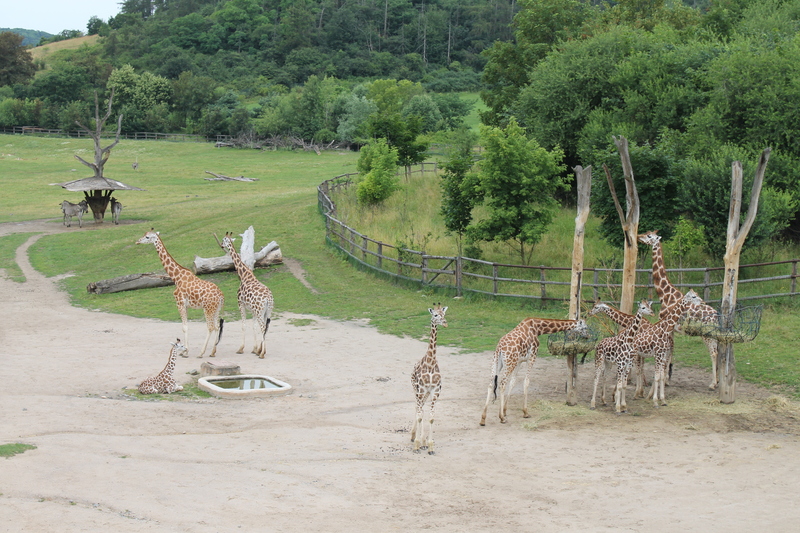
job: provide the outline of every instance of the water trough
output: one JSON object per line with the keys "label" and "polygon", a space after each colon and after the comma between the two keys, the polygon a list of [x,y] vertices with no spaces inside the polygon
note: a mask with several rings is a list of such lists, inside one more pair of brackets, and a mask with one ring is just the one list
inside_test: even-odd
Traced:
{"label": "water trough", "polygon": [[292,387],[287,383],[271,377],[262,375],[230,375],[226,376],[211,376],[201,377],[198,381],[199,388],[219,398],[236,399],[242,399],[256,397],[274,396],[284,394],[290,391]]}

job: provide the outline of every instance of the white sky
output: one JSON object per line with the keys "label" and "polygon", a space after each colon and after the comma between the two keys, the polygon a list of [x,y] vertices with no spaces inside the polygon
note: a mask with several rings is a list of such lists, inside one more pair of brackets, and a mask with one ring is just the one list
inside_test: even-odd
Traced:
{"label": "white sky", "polygon": [[43,31],[53,34],[59,33],[63,30],[78,30],[85,33],[88,21],[94,15],[105,21],[110,17],[115,15],[120,11],[119,0],[0,0],[0,27],[7,28],[18,28]]}

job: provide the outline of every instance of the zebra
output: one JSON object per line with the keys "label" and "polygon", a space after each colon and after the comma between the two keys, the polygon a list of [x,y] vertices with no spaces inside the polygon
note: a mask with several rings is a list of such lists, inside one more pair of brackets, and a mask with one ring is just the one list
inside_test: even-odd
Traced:
{"label": "zebra", "polygon": [[112,196],[110,200],[111,202],[111,207],[112,219],[115,224],[119,225],[119,216],[123,207],[123,205]]}
{"label": "zebra", "polygon": [[84,198],[77,205],[65,200],[61,203],[61,208],[64,215],[62,224],[71,227],[71,216],[77,216],[79,221],[79,227],[82,227],[82,217],[88,210],[88,203]]}

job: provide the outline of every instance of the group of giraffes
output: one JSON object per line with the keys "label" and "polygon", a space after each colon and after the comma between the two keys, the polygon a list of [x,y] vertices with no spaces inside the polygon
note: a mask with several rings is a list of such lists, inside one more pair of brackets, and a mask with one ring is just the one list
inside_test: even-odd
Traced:
{"label": "group of giraffes", "polygon": [[[636,315],[629,315],[601,302],[597,301],[588,316],[604,313],[622,328],[616,335],[602,339],[595,347],[595,376],[593,393],[590,406],[594,410],[599,380],[603,378],[606,363],[616,363],[617,377],[614,391],[615,409],[618,414],[627,411],[625,390],[631,368],[635,366],[637,382],[634,398],[644,397],[644,357],[654,357],[655,371],[650,393],[655,407],[666,405],[664,388],[667,380],[674,344],[673,334],[682,317],[687,316],[704,323],[716,320],[717,312],[707,304],[691,289],[685,294],[669,282],[665,268],[660,236],[654,231],[638,235],[638,241],[652,248],[654,286],[661,304],[658,323],[650,323],[644,316],[653,314],[650,301],[640,301]],[[528,362],[523,387],[523,417],[528,418],[527,400],[531,369],[536,359],[540,335],[570,330],[585,333],[588,327],[584,319],[571,320],[527,318],[499,340],[492,362],[492,376],[480,422],[481,427],[485,425],[488,406],[492,399],[500,398],[499,416],[501,424],[506,422],[508,399],[514,386],[518,364]],[[433,427],[435,404],[441,390],[441,375],[436,357],[437,326],[447,327],[445,315],[448,308],[438,305],[429,309],[431,316],[430,340],[425,356],[416,364],[412,373],[412,382],[416,397],[416,415],[411,434],[414,451],[426,446],[430,454],[434,454]],[[703,337],[712,362],[712,379],[709,389],[717,387],[717,346],[715,340]],[[429,396],[431,400],[427,439],[423,437],[423,410]],[[605,383],[603,383],[602,402],[605,406]]]}
{"label": "group of giraffes", "polygon": [[[188,331],[187,308],[203,309],[208,332],[198,358],[202,358],[213,335],[215,339],[210,356],[215,358],[217,345],[221,337],[224,321],[220,316],[224,306],[224,296],[220,288],[212,282],[199,278],[190,270],[178,264],[165,247],[158,232],[151,229],[141,238],[135,244],[153,244],[168,276],[172,279],[175,285],[173,295],[181,317],[184,337],[184,343],[172,343],[172,347],[166,367],[157,375],[142,382],[138,388],[143,394],[156,393],[171,393],[182,389],[172,377],[177,355],[188,357]],[[274,298],[269,288],[258,280],[251,269],[244,262],[234,247],[234,238],[232,233],[226,233],[222,241],[216,240],[231,258],[241,283],[237,295],[237,299],[242,321],[242,343],[237,353],[243,353],[246,341],[246,313],[249,309],[253,315],[254,342],[253,353],[263,359],[266,353],[266,334],[268,330],[274,305]]]}

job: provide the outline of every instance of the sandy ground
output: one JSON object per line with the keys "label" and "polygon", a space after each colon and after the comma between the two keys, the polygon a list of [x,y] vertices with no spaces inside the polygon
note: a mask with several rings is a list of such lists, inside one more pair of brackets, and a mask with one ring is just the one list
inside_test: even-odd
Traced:
{"label": "sandy ground", "polygon": [[[616,417],[611,407],[588,411],[592,365],[579,367],[580,406],[564,407],[565,361],[540,357],[533,371],[532,419],[521,418],[521,390],[512,397],[507,425],[498,423],[496,403],[484,428],[478,424],[486,392],[491,355],[439,348],[444,387],[435,416],[436,455],[412,452],[409,433],[414,407],[409,375],[414,363],[425,353],[428,323],[420,321],[418,339],[387,337],[362,322],[340,322],[285,313],[272,320],[266,359],[234,354],[240,340],[240,323],[228,323],[216,359],[238,363],[244,372],[270,375],[293,384],[292,394],[268,399],[152,401],[135,400],[123,391],[163,369],[171,341],[181,334],[180,324],[73,309],[56,283],[31,269],[25,252],[36,236],[18,250],[17,259],[28,279],[23,285],[0,278],[3,318],[0,356],[6,376],[0,389],[0,444],[22,442],[38,448],[0,461],[0,532],[109,531],[121,532],[345,531],[430,529],[444,531],[797,531],[800,520],[800,432],[797,408],[774,401],[768,392],[740,382],[738,402],[723,407],[706,388],[707,373],[679,367],[667,394],[670,406],[656,410],[646,401],[630,402],[631,414]],[[60,224],[0,224],[0,235],[16,231],[61,231]],[[187,382],[202,361],[194,357],[178,360],[176,377]],[[192,339],[201,340],[204,325],[191,323]],[[455,304],[447,319],[459,320]]]}

